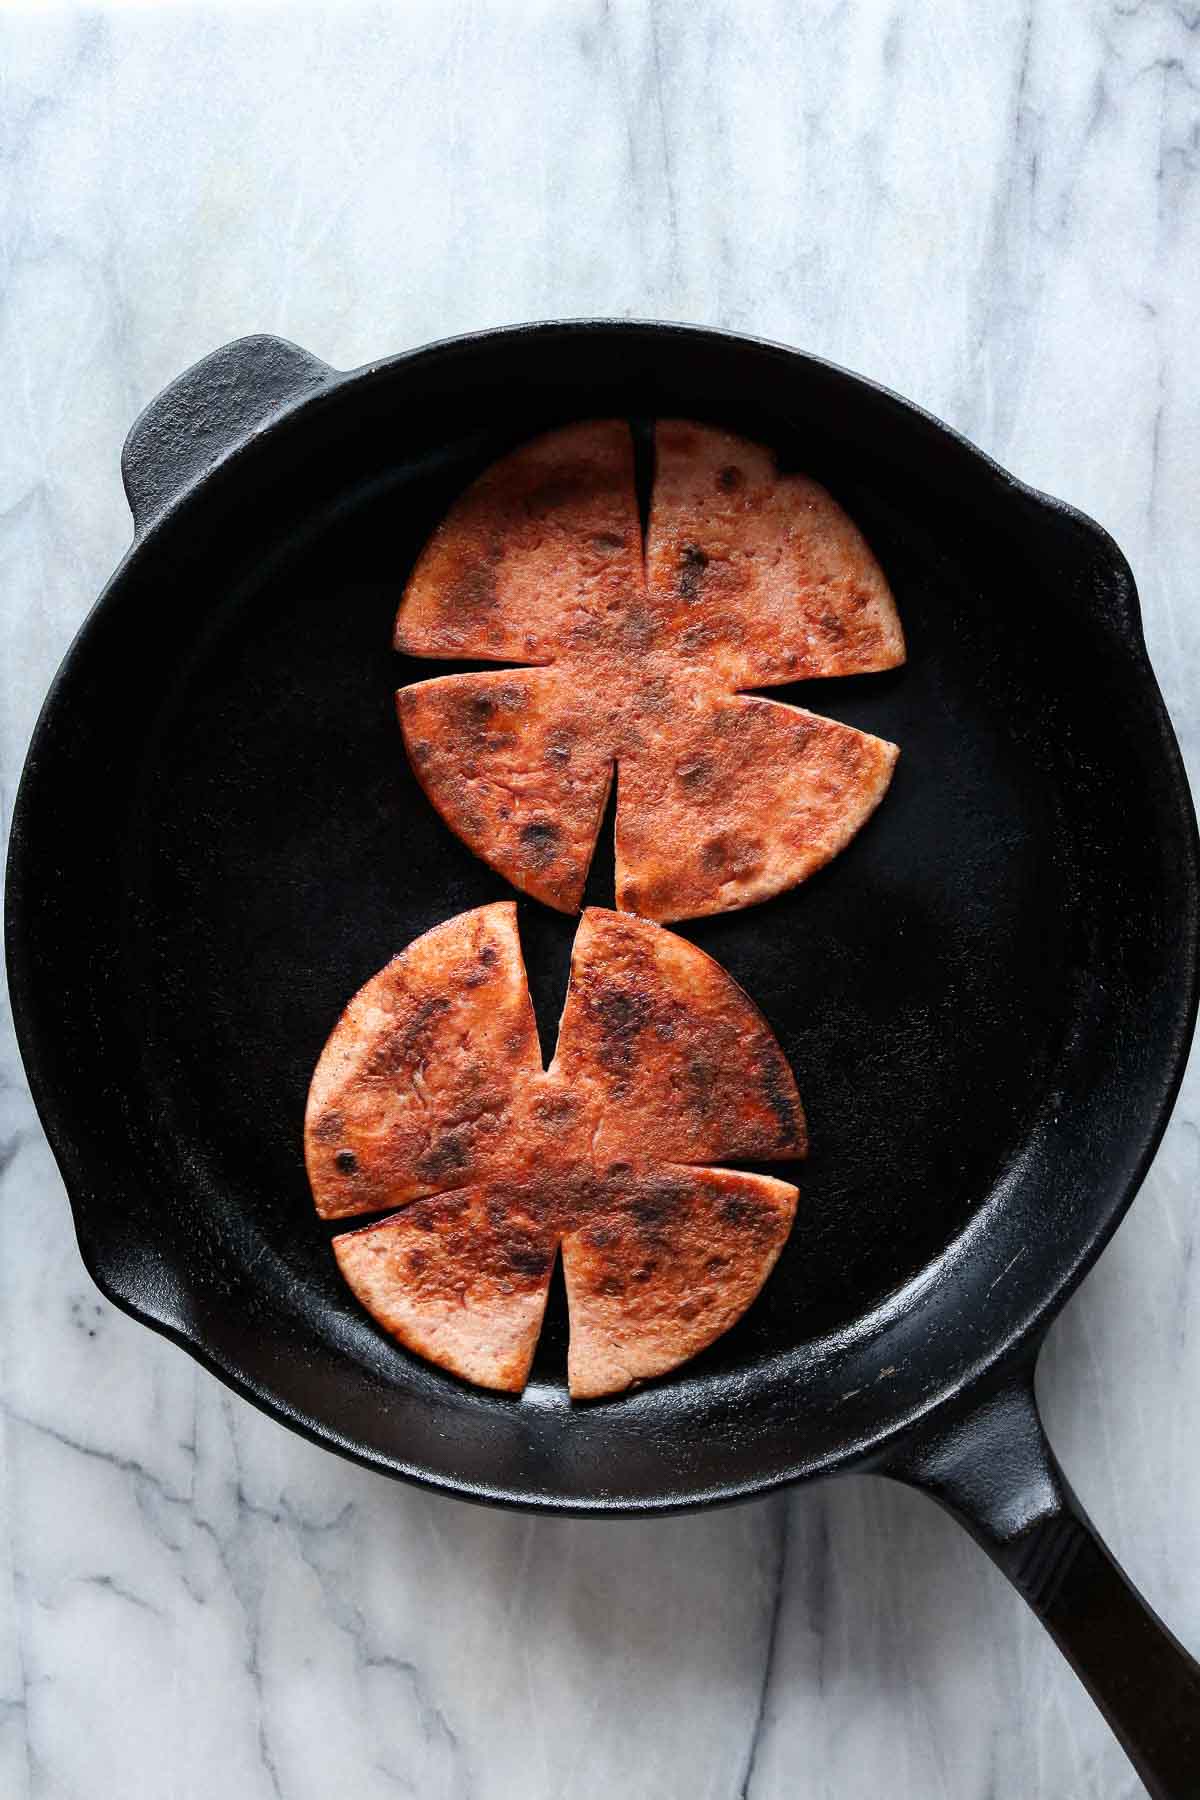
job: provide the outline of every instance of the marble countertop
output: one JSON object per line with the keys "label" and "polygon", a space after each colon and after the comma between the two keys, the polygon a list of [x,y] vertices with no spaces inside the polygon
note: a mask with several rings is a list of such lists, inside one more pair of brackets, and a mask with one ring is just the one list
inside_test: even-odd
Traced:
{"label": "marble countertop", "polygon": [[[0,12],[0,655],[0,778],[6,824],[27,738],[57,660],[130,536],[117,464],[128,423],[170,376],[224,340],[261,329],[293,338],[340,367],[468,328],[550,315],[654,316],[719,324],[788,341],[864,371],[945,417],[1025,479],[1074,501],[1113,530],[1138,574],[1151,652],[1194,777],[1200,772],[1200,386],[1200,16],[1191,0],[789,3],[785,0],[411,0],[378,8],[64,7]],[[37,1125],[7,1022],[0,1066],[0,1791],[16,1800],[395,1800],[677,1800],[1122,1800],[1141,1791],[1106,1728],[1031,1616],[963,1534],[920,1496],[863,1477],[712,1515],[649,1523],[531,1520],[426,1497],[341,1462],[271,1423],[98,1296],[81,1267],[61,1183]],[[1073,1483],[1133,1576],[1186,1642],[1200,1646],[1200,1281],[1194,1268],[1200,1105],[1194,1074],[1132,1215],[1051,1336],[1040,1375],[1047,1424]]]}

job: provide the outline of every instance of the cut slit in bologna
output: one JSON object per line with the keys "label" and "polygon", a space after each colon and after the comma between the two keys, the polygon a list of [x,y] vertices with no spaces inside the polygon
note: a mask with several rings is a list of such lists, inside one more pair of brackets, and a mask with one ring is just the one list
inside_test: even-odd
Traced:
{"label": "cut slit in bologna", "polygon": [[805,1154],[805,1122],[790,1070],[766,1022],[734,982],[702,951],[645,920],[591,908],[580,922],[555,1060],[542,1070],[511,903],[498,903],[464,914],[418,939],[354,997],[323,1051],[310,1091],[305,1150],[317,1210],[331,1219],[398,1208],[391,1216],[334,1239],[339,1268],[365,1307],[405,1346],[468,1380],[513,1393],[524,1387],[538,1337],[555,1254],[562,1245],[571,1319],[570,1388],[575,1397],[595,1397],[671,1369],[710,1343],[740,1317],[762,1286],[790,1231],[797,1190],[774,1178],[697,1165],[724,1158],[779,1160]]}
{"label": "cut slit in bologna", "polygon": [[534,441],[492,465],[452,508],[421,555],[406,588],[396,624],[396,645],[413,655],[524,661],[532,667],[434,678],[399,691],[398,710],[409,755],[424,791],[452,829],[517,887],[566,912],[578,910],[613,770],[617,766],[617,905],[663,921],[751,904],[806,878],[846,844],[880,802],[898,754],[893,744],[794,708],[739,696],[736,689],[891,668],[904,660],[903,637],[886,580],[857,529],[826,492],[802,476],[779,476],[767,451],[730,434],[672,420],[658,424],[656,477],[643,561],[628,426],[609,420],[574,426]]}

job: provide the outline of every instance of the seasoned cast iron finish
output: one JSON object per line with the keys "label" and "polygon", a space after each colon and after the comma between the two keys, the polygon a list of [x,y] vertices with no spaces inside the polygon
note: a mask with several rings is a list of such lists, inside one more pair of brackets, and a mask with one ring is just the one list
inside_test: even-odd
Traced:
{"label": "seasoned cast iron finish", "polygon": [[[69,1190],[84,1260],[102,1289],[283,1422],[368,1465],[463,1496],[538,1509],[601,1513],[662,1511],[760,1494],[796,1479],[866,1468],[924,1487],[962,1520],[1044,1620],[1109,1717],[1152,1794],[1200,1793],[1198,1671],[1097,1542],[1044,1442],[1031,1374],[1048,1323],[1104,1245],[1144,1176],[1175,1097],[1195,1017],[1197,911],[1196,827],[1177,750],[1144,650],[1134,583],[1119,550],[1092,521],[1022,486],[932,418],[848,373],[776,346],[679,326],[580,323],[512,329],[454,341],[345,375],[269,337],[229,345],[183,376],[134,425],[123,458],[136,542],[68,654],[37,726],[13,819],[7,945],[18,1032],[34,1095]],[[299,1150],[306,1080],[345,998],[430,924],[509,891],[442,826],[410,777],[392,712],[394,687],[429,671],[393,657],[388,634],[406,567],[457,490],[519,439],[575,417],[706,417],[774,445],[784,462],[822,478],[866,531],[896,590],[911,658],[897,673],[775,692],[900,743],[903,757],[886,803],[835,864],[788,896],[684,928],[762,1003],[797,1072],[814,1136],[795,1233],[763,1295],[739,1326],[680,1374],[614,1401],[572,1409],[563,1383],[564,1312],[555,1307],[523,1402],[475,1391],[398,1350],[354,1304],[313,1215]],[[523,903],[521,925],[540,1022],[552,1036],[574,923]]]}

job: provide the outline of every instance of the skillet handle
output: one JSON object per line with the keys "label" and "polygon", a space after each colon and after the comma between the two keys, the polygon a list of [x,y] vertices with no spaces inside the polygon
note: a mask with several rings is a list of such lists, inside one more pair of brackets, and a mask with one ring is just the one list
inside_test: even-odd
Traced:
{"label": "skillet handle", "polygon": [[1142,1598],[1101,1541],[1068,1484],[1045,1437],[1035,1398],[1032,1364],[995,1391],[922,1430],[878,1471],[928,1492],[973,1535],[1043,1622],[1100,1708],[1154,1800],[1194,1800],[1200,1793],[1200,1667]]}
{"label": "skillet handle", "polygon": [[333,380],[336,374],[328,365],[286,340],[262,334],[239,339],[213,352],[180,375],[142,411],[126,438],[121,461],[123,482],[133,517],[135,536],[140,538],[175,502],[231,454],[304,399]]}

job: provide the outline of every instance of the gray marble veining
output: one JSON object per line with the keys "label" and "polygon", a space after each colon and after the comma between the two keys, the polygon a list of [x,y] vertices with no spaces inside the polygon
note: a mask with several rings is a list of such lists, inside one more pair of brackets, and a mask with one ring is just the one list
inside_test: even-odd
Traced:
{"label": "gray marble veining", "polygon": [[[72,632],[129,539],[117,457],[138,407],[190,360],[245,331],[275,330],[342,367],[454,331],[531,317],[606,314],[695,319],[781,338],[860,369],[945,416],[1022,476],[1083,506],[1115,532],[1139,576],[1150,648],[1194,776],[1200,773],[1200,514],[1194,491],[1200,456],[1200,12],[1190,0],[896,1],[410,0],[376,7],[0,8],[0,772],[5,822],[36,708]],[[863,1478],[716,1515],[647,1524],[524,1520],[436,1500],[342,1464],[262,1418],[91,1290],[7,1026],[0,1061],[0,1791],[19,1800],[327,1800],[602,1800],[619,1793],[645,1800],[1123,1800],[1139,1790],[1107,1730],[1032,1619],[966,1538],[919,1496]],[[1072,1479],[1127,1566],[1185,1640],[1200,1645],[1200,1284],[1194,1264],[1200,1111],[1194,1075],[1133,1214],[1053,1334],[1041,1371],[1047,1421]]]}

